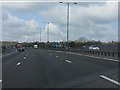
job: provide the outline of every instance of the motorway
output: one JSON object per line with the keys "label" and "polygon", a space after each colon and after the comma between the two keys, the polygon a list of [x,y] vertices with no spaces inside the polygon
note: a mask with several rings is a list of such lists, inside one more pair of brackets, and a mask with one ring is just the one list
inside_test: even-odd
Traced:
{"label": "motorway", "polygon": [[27,49],[23,52],[19,52],[15,51],[2,57],[2,88],[118,88],[120,85],[118,78],[118,61],[113,61],[102,58],[97,58],[86,56],[80,54],[61,51],[46,50],[40,49]]}

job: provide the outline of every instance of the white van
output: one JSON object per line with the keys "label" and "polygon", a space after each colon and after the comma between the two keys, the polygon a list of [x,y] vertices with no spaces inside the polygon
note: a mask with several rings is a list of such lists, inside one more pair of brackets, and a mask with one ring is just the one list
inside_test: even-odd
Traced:
{"label": "white van", "polygon": [[37,47],[38,49],[38,45],[34,45],[35,50]]}

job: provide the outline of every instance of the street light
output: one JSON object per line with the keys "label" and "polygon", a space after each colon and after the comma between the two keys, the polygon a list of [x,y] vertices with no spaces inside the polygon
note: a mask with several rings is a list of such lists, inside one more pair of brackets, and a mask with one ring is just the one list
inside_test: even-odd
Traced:
{"label": "street light", "polygon": [[[39,43],[41,43],[41,28],[37,27],[38,30],[39,30]],[[40,30],[39,29],[40,29]]]}
{"label": "street light", "polygon": [[26,41],[28,44],[28,33],[26,33]]}
{"label": "street light", "polygon": [[[69,10],[70,2],[65,3],[68,5],[67,6],[67,49],[69,49],[68,43],[69,39],[69,16],[70,8]],[[76,2],[72,4],[78,4]],[[65,2],[58,2],[60,3],[64,3]]]}
{"label": "street light", "polygon": [[[41,31],[42,31],[42,29],[44,29],[45,28],[37,27],[38,30],[39,30],[39,42],[41,43]],[[40,30],[39,29],[40,29]]]}
{"label": "street light", "polygon": [[54,22],[43,22],[48,24],[47,31],[47,41],[49,44],[49,24]]}
{"label": "street light", "polygon": [[33,35],[33,42],[35,42],[35,38],[34,31],[32,35]]}

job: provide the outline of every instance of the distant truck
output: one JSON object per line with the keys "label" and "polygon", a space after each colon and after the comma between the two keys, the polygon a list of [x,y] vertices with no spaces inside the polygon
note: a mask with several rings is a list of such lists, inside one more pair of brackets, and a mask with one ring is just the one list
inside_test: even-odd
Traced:
{"label": "distant truck", "polygon": [[26,48],[21,45],[23,44],[17,43],[16,46],[17,51],[20,51],[18,52],[22,51],[26,50],[24,49]]}

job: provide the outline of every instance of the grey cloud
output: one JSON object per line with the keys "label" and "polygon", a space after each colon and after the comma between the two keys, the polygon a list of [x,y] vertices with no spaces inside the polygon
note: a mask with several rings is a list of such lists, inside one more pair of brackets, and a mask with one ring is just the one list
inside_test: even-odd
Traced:
{"label": "grey cloud", "polygon": [[[42,11],[43,9],[43,11],[48,10],[52,8],[56,8],[56,5],[57,7],[60,3],[59,2],[61,1],[54,1],[56,2],[52,1],[53,2],[48,1],[36,2],[16,2],[12,1],[14,2],[3,2],[3,3],[2,7],[6,9],[13,10],[18,10],[24,12],[32,12],[40,10]],[[79,4],[76,6],[80,7],[78,6],[83,7],[81,6],[86,7],[88,7],[92,5],[100,5],[100,6],[105,4],[105,2],[89,2],[91,1],[85,2],[81,2],[78,0],[79,1],[75,1]],[[71,7],[74,6],[73,1],[70,1],[71,5]],[[62,2],[64,2],[68,1],[66,0],[64,1]],[[65,6],[65,3],[62,5]]]}
{"label": "grey cloud", "polygon": [[46,2],[7,2],[3,3],[3,8],[10,10],[15,10],[13,11],[19,10],[21,12],[38,12],[36,11],[41,10],[42,11],[43,10],[47,10],[51,8],[54,8],[56,5],[56,3],[50,3],[52,2],[46,3],[48,2],[44,3]]}
{"label": "grey cloud", "polygon": [[[83,7],[82,5],[78,6],[80,5],[74,6],[73,4],[70,8],[70,28],[69,33],[71,41],[72,40],[74,40],[78,38],[83,36],[92,39],[101,40],[105,41],[116,40],[117,38],[117,30],[115,30],[111,27],[109,23],[111,23],[117,20],[117,14],[114,13],[117,13],[117,7],[112,4],[106,3],[98,4],[100,3],[83,3]],[[14,7],[17,7],[16,9],[17,10],[21,12],[28,11],[35,12],[33,11],[39,12],[39,15],[46,18],[50,21],[52,21],[55,23],[56,27],[57,28],[50,28],[50,40],[55,41],[62,40],[66,40],[66,5],[62,5],[58,3],[31,3],[31,4],[25,3],[23,6],[19,5],[18,8],[16,4],[16,6],[12,7],[12,3],[11,6],[8,2],[9,5],[3,7],[7,9],[7,10],[11,9],[12,10],[14,10]],[[14,39],[14,37],[19,40],[20,40],[20,37],[25,40],[25,36],[26,32],[30,32],[29,39],[33,40],[32,39],[32,35],[33,31],[35,31],[35,26],[37,27],[38,22],[34,21],[36,20],[26,21],[14,16],[11,16],[12,19],[10,19],[10,16],[8,12],[7,13],[3,13],[3,20],[4,18],[5,22],[3,22],[4,35],[5,35],[12,38],[10,39]],[[46,30],[43,30],[42,33],[42,37],[43,41],[46,41]],[[36,34],[36,39],[39,40],[39,34]],[[12,35],[13,33],[13,36],[9,36]],[[14,19],[13,21],[11,20]],[[27,6],[25,5],[27,4]],[[9,6],[9,9],[8,8]],[[6,15],[7,14],[9,15]],[[112,37],[114,38],[111,38]]]}
{"label": "grey cloud", "polygon": [[33,33],[35,31],[38,24],[37,23],[35,20],[30,20],[26,21],[18,18],[19,17],[13,16],[6,11],[7,12],[3,12],[3,16],[4,14],[7,18],[8,19],[1,18],[3,19],[2,24],[2,32],[3,40],[7,40],[5,39],[10,40],[14,39],[12,40],[17,39],[15,40],[20,39],[20,41],[24,41],[25,39],[24,38],[27,33],[30,34],[31,38],[32,37],[31,33]]}

